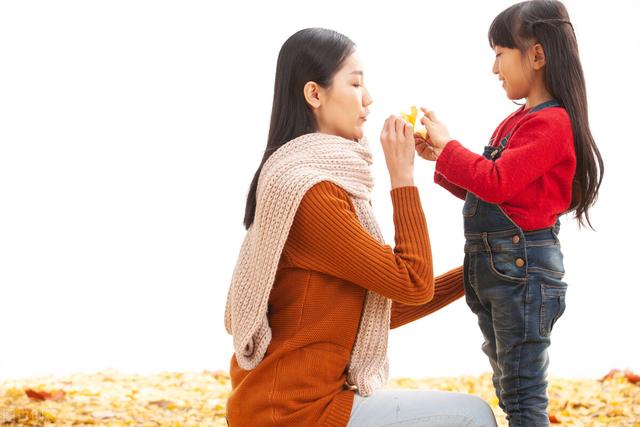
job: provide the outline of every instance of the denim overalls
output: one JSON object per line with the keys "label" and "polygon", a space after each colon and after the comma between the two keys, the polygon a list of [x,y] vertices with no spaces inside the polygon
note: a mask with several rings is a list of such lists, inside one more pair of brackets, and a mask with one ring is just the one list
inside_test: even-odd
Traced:
{"label": "denim overalls", "polygon": [[[498,205],[484,202],[468,191],[463,210],[465,239],[464,282],[467,304],[476,315],[485,340],[481,348],[489,359],[494,372],[493,381],[501,408],[507,413],[510,427],[517,426],[531,427],[550,425],[546,410],[548,402],[546,394],[548,360],[547,349],[550,344],[550,334],[554,324],[564,312],[567,285],[562,280],[564,275],[563,258],[558,237],[560,225],[559,221],[551,228],[523,232]],[[511,131],[497,147],[485,146],[484,157],[494,161],[499,158],[507,143]],[[530,114],[545,108],[560,105],[555,101],[550,101],[531,109]]]}

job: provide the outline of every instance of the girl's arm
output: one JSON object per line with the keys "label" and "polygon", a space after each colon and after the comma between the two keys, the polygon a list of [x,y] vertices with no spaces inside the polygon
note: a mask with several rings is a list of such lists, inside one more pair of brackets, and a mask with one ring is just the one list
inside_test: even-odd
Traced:
{"label": "girl's arm", "polygon": [[391,321],[390,328],[396,328],[404,325],[426,316],[446,306],[464,295],[463,278],[463,267],[461,266],[442,275],[435,278],[435,291],[433,299],[425,304],[417,306],[411,306],[397,302],[393,302],[392,306]]}
{"label": "girl's arm", "polygon": [[465,200],[467,192],[464,188],[458,186],[448,181],[443,175],[436,171],[434,174],[434,182],[447,190],[455,196],[463,200]]}
{"label": "girl's arm", "polygon": [[[573,153],[571,124],[565,111],[561,109],[553,109],[557,111],[543,114],[537,113],[525,119],[513,133],[508,144],[508,149],[503,151],[501,157],[494,162],[463,147],[457,140],[449,140],[448,132],[441,122],[427,118],[427,125],[433,127],[431,138],[437,146],[436,171],[444,176],[446,180],[473,193],[487,202],[499,204],[511,198],[558,163],[567,160]],[[437,141],[441,136],[443,141]]]}
{"label": "girl's arm", "polygon": [[383,244],[369,234],[359,222],[349,196],[343,189],[332,183],[324,181],[315,185],[304,195],[297,212],[285,248],[287,258],[298,267],[337,277],[406,305],[423,305],[432,300],[434,293],[434,281],[430,243],[426,223],[417,188],[413,186],[395,188],[390,192],[394,211],[395,237],[395,247]]}

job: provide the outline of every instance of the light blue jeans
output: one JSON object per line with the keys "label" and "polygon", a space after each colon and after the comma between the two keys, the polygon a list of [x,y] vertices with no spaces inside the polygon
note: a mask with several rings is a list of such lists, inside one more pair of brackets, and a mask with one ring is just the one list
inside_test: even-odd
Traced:
{"label": "light blue jeans", "polygon": [[354,400],[348,427],[379,427],[383,426],[406,427],[498,427],[491,407],[479,397],[467,394],[449,392],[425,390],[383,389],[377,391],[367,398],[356,394]]}

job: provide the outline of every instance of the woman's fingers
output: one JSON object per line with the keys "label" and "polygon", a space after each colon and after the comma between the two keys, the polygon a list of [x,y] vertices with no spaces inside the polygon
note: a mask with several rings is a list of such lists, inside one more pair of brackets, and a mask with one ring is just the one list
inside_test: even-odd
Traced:
{"label": "woman's fingers", "polygon": [[385,121],[381,133],[381,141],[386,144],[397,143],[404,143],[411,144],[412,148],[415,143],[414,140],[414,130],[413,126],[402,119],[391,114]]}
{"label": "woman's fingers", "polygon": [[412,141],[413,139],[414,131],[413,127],[410,123],[406,123],[404,127],[404,137],[405,141]]}
{"label": "woman's fingers", "polygon": [[404,135],[405,121],[397,117],[393,116],[395,121],[395,132],[398,137],[400,137]]}
{"label": "woman's fingers", "polygon": [[393,116],[389,116],[384,123],[381,135],[381,142],[384,144],[389,144],[394,139],[395,135],[395,124]]}
{"label": "woman's fingers", "polygon": [[391,114],[386,120],[381,133],[381,137],[384,141],[382,142],[390,142],[399,141],[397,142],[409,141],[413,142],[412,138],[414,133],[413,126],[402,119]]}
{"label": "woman's fingers", "polygon": [[389,137],[390,141],[395,141],[397,138],[398,133],[397,130],[397,121],[398,121],[397,117],[396,117],[392,115],[389,119]]}
{"label": "woman's fingers", "polygon": [[382,143],[385,144],[388,138],[388,130],[389,122],[390,118],[387,118],[384,123],[382,128],[380,138]]}

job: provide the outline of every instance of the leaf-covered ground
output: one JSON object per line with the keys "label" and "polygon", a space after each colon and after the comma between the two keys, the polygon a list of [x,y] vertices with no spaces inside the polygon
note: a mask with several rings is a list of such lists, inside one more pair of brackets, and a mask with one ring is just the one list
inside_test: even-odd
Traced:
{"label": "leaf-covered ground", "polygon": [[[209,372],[164,373],[153,375],[131,375],[108,370],[93,374],[1,381],[0,386],[0,423],[1,427],[16,426],[165,426],[169,427],[196,426],[224,426],[225,401],[231,389],[227,372]],[[600,380],[575,380],[551,379],[549,388],[550,404],[549,412],[553,425],[580,426],[625,426],[640,427],[640,378],[630,372],[613,371]],[[502,411],[498,407],[490,377],[487,373],[478,377],[434,378],[421,380],[402,378],[392,380],[389,387],[423,388],[471,393],[482,397],[492,405],[501,426],[507,425]]]}

